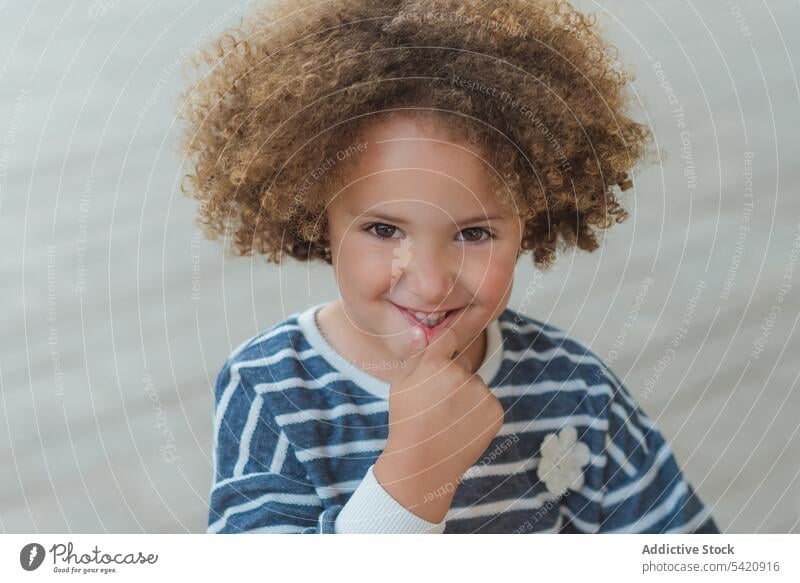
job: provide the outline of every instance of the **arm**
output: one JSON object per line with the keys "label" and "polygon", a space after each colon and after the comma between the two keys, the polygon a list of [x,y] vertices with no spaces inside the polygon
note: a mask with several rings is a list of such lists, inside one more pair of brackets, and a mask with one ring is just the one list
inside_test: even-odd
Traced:
{"label": "arm", "polygon": [[440,534],[445,530],[445,520],[434,524],[418,516],[406,508],[391,495],[387,491],[374,476],[375,464],[369,468],[365,477],[339,514],[336,520],[335,533],[356,533],[367,534],[390,533]]}
{"label": "arm", "polygon": [[[457,346],[457,338],[452,329],[445,329],[431,347],[419,327],[410,338],[406,360],[408,368],[405,378],[392,384],[389,396],[389,433],[383,451],[339,518],[341,531],[356,527],[365,532],[389,532],[392,528],[400,532],[439,533],[444,532],[446,515],[452,502],[453,492],[446,490],[483,452],[502,426],[505,411],[480,377],[457,365],[451,366]],[[430,381],[437,370],[441,373],[434,384]],[[463,445],[454,451],[453,443]]]}
{"label": "arm", "polygon": [[434,524],[420,518],[397,502],[376,480],[371,467],[347,503],[325,507],[289,442],[260,397],[248,383],[241,379],[235,364],[226,363],[218,377],[215,392],[216,401],[214,420],[214,481],[209,504],[208,533],[381,533],[408,533],[443,532],[445,523]]}
{"label": "arm", "polygon": [[343,505],[336,505],[325,509],[322,502],[285,436],[264,404],[262,397],[240,377],[236,364],[227,362],[218,376],[215,393],[216,402],[214,420],[214,482],[209,503],[208,533],[266,532],[271,533],[333,533],[333,523]]}
{"label": "arm", "polygon": [[600,532],[669,533],[719,533],[718,529],[709,512],[683,474],[670,447],[656,426],[634,400],[627,389],[612,372],[607,371],[607,380],[614,393],[607,412],[609,424],[606,439],[606,453],[607,461],[604,472],[604,487],[600,502]]}

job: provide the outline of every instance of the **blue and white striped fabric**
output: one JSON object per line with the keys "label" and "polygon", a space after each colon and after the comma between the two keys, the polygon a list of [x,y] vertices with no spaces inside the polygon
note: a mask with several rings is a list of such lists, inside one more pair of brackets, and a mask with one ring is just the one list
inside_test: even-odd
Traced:
{"label": "blue and white striped fabric", "polygon": [[[622,383],[589,349],[556,328],[508,309],[487,329],[487,356],[478,372],[505,408],[505,423],[482,457],[461,478],[446,517],[445,533],[612,532],[668,533],[719,532],[709,512],[682,474],[668,444]],[[293,315],[238,347],[224,364],[216,383],[214,425],[214,479],[210,499],[208,532],[333,533],[337,516],[383,450],[387,437],[389,385],[337,354],[321,335],[314,319],[322,303]],[[590,449],[590,461],[583,469],[583,487],[555,497],[536,475],[544,436],[570,426],[576,428],[578,439]]]}

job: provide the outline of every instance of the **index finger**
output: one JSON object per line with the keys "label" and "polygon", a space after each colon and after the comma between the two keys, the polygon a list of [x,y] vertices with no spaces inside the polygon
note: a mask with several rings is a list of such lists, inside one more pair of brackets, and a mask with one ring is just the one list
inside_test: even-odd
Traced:
{"label": "index finger", "polygon": [[456,332],[450,327],[444,329],[433,337],[425,351],[425,358],[437,357],[448,360],[453,360],[458,347],[458,338]]}

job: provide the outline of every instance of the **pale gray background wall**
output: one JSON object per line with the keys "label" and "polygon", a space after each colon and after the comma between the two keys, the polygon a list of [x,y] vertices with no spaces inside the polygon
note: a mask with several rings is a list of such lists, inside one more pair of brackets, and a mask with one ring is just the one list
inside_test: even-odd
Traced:
{"label": "pale gray background wall", "polygon": [[[8,2],[0,7],[0,217],[2,313],[0,317],[0,532],[204,532],[210,479],[212,382],[231,348],[297,310],[337,296],[330,268],[289,263],[280,268],[259,261],[223,259],[219,245],[201,240],[193,223],[193,204],[178,192],[182,164],[176,152],[175,97],[185,82],[177,68],[189,50],[239,19],[245,4],[216,1]],[[538,274],[528,262],[520,262],[511,307],[564,328],[605,357],[669,439],[686,472],[727,532],[799,532],[800,528],[798,341],[800,181],[800,89],[795,68],[800,62],[800,7],[796,2],[629,0],[579,5],[601,11],[604,27],[639,76],[635,84],[643,112],[668,156],[663,164],[643,169],[627,199],[632,218],[609,233],[603,248],[594,254],[564,255],[554,271]],[[684,113],[691,159],[682,159],[681,129],[652,63],[658,61]],[[684,314],[695,303],[691,324],[668,363],[664,361]],[[752,152],[752,213],[745,207],[746,153]],[[694,163],[697,187],[690,193],[685,168]],[[758,359],[750,354],[763,341]],[[738,236],[748,217],[750,230]]]}

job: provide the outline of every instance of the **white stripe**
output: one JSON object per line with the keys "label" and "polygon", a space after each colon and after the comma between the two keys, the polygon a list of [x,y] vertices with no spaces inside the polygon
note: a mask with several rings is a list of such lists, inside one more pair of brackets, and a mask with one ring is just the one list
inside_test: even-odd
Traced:
{"label": "white stripe", "polygon": [[552,527],[539,531],[535,532],[543,534],[548,533],[558,533],[563,525],[563,515],[559,512],[556,522]]}
{"label": "white stripe", "polygon": [[279,475],[272,472],[255,472],[237,477],[233,477],[222,480],[214,484],[212,488],[211,493],[224,486],[235,482],[247,480],[256,477],[275,476]]}
{"label": "white stripe", "polygon": [[591,454],[590,464],[595,467],[602,468],[606,466],[607,462],[607,456],[604,454],[599,455]]}
{"label": "white stripe", "polygon": [[625,473],[631,478],[636,475],[636,470],[630,463],[626,456],[606,434],[605,441],[606,450],[610,456]]}
{"label": "white stripe", "polygon": [[267,526],[241,532],[244,534],[271,533],[280,534],[287,534],[302,533],[306,527],[302,526],[287,524],[280,525],[275,525]]}
{"label": "white stripe", "polygon": [[[498,436],[550,429],[559,429],[565,425],[594,427],[599,430],[607,430],[608,425],[607,420],[601,419],[591,415],[577,415],[552,418],[530,420],[504,424],[496,435]],[[322,457],[333,457],[339,455],[345,455],[349,453],[369,451],[381,451],[385,446],[386,438],[352,441],[334,445],[328,445],[299,450],[295,452],[298,460],[302,462],[308,461]],[[597,455],[592,463],[596,465]]]}
{"label": "white stripe", "polygon": [[288,425],[310,421],[331,420],[349,414],[355,414],[366,415],[383,412],[388,412],[388,401],[383,400],[363,405],[351,403],[342,404],[329,409],[308,409],[292,413],[278,415],[274,418],[278,424],[284,427]]}
{"label": "white stripe", "polygon": [[616,392],[615,396],[617,399],[621,398],[626,403],[630,409],[638,412],[642,424],[648,427],[652,427],[652,423],[647,423],[645,417],[646,417],[636,401],[629,395],[629,391],[621,384],[617,383],[613,376],[604,372],[605,377],[613,386]]}
{"label": "white stripe", "polygon": [[[540,460],[539,456],[502,464],[484,464],[472,466],[461,476],[459,483],[469,480],[494,476],[509,476],[519,473],[530,471],[538,467]],[[315,488],[321,499],[332,498],[343,493],[355,491],[362,479],[355,479]],[[600,494],[585,485],[579,492],[586,498],[593,502],[600,499]]]}
{"label": "white stripe", "polygon": [[611,399],[614,395],[611,387],[607,384],[589,385],[581,378],[576,378],[563,381],[549,380],[537,381],[533,383],[509,385],[505,385],[491,389],[493,394],[498,398],[539,395],[551,392],[580,391],[584,391],[593,397],[605,394]]}
{"label": "white stripe", "polygon": [[500,322],[501,329],[517,331],[523,334],[528,334],[534,332],[543,332],[547,335],[557,338],[564,338],[568,337],[566,332],[554,330],[554,329],[547,330],[543,326],[530,322],[519,324],[517,324],[513,321],[509,322]]}
{"label": "white stripe", "polygon": [[507,423],[502,426],[496,436],[507,435],[513,433],[521,433],[546,430],[551,429],[560,429],[564,426],[584,426],[591,427],[598,430],[607,431],[609,422],[605,419],[601,419],[593,415],[582,414],[578,415],[536,419]]}
{"label": "white stripe", "polygon": [[525,459],[501,464],[489,464],[473,465],[461,476],[460,481],[463,481],[491,476],[507,476],[531,470],[539,465],[540,458],[535,457]]}
{"label": "white stripe", "polygon": [[592,522],[587,522],[574,515],[569,508],[564,505],[561,505],[561,511],[575,526],[581,532],[595,533],[599,531],[599,524]]}
{"label": "white stripe", "polygon": [[649,428],[654,427],[641,409],[636,401],[630,396],[629,392],[615,377],[612,371],[608,370],[604,367],[600,367],[604,376],[613,386],[616,392],[616,395],[621,398],[628,406],[632,410],[638,411],[641,424]]}
{"label": "white stripe", "polygon": [[362,440],[333,445],[328,445],[305,449],[297,449],[295,453],[298,460],[304,462],[323,457],[334,457],[351,453],[371,451],[379,451],[384,449],[386,442],[385,437],[380,439]]}
{"label": "white stripe", "polygon": [[[553,328],[547,329],[535,324],[532,323],[515,327],[522,334],[530,334],[536,332],[541,332],[546,338],[551,339],[567,340],[580,348],[585,353],[580,356],[585,356],[602,367],[604,366],[592,351],[591,348],[576,338],[570,335],[567,331],[559,330]],[[502,323],[501,328],[508,330],[512,329],[512,324]],[[564,346],[562,341],[558,346]],[[572,352],[569,354],[578,355]]]}
{"label": "white stripe", "polygon": [[549,339],[554,339],[567,340],[575,344],[586,351],[590,351],[590,348],[572,336],[566,331],[560,330],[548,325],[544,327],[533,323],[529,323],[521,325],[515,325],[510,322],[502,322],[500,325],[501,329],[513,331],[516,331],[522,335],[528,335],[534,333],[539,332]]}
{"label": "white stripe", "polygon": [[213,435],[214,441],[212,449],[213,457],[213,463],[212,463],[214,474],[216,475],[218,468],[217,454],[219,433],[223,417],[233,393],[238,385],[238,371],[234,375],[234,371],[231,371],[231,375],[230,382],[223,391],[216,409],[214,423],[214,433]]}
{"label": "white stripe", "polygon": [[544,502],[555,497],[549,492],[545,491],[539,493],[533,497],[528,497],[509,499],[457,508],[451,508],[446,515],[446,520],[462,520],[485,516],[490,516],[520,510],[524,510],[540,508]]}
{"label": "white stripe", "polygon": [[611,492],[607,492],[601,505],[608,507],[618,503],[639,492],[646,488],[655,478],[664,461],[669,455],[671,451],[666,441],[659,450],[654,460],[653,464],[641,478],[634,482]]}
{"label": "white stripe", "polygon": [[243,475],[245,466],[250,458],[250,443],[258,421],[263,404],[263,396],[257,395],[252,401],[248,416],[239,441],[239,451],[238,458],[233,471],[233,477],[240,477]]}
{"label": "white stripe", "polygon": [[285,433],[281,430],[279,436],[270,466],[270,471],[277,474],[280,474],[286,458],[289,446],[289,442]]}
{"label": "white stripe", "polygon": [[[541,457],[534,457],[523,460],[501,464],[487,464],[479,466],[473,466],[466,471],[462,476],[460,481],[465,481],[469,479],[483,478],[489,476],[507,476],[522,472],[529,471],[539,466]],[[594,490],[588,486],[584,485],[578,492],[590,502],[598,502],[601,497],[600,492]],[[603,463],[596,463],[591,465],[600,465],[601,467],[605,465],[605,458],[602,456],[595,456],[593,461]]]}
{"label": "white stripe", "polygon": [[296,330],[300,330],[300,327],[296,324],[285,324],[276,328],[266,331],[262,335],[254,337],[245,341],[241,344],[233,351],[229,354],[229,359],[237,357],[248,345],[255,346],[264,341],[285,332]]}
{"label": "white stripe", "polygon": [[333,371],[318,377],[305,380],[297,377],[292,377],[281,381],[257,384],[253,387],[256,392],[261,394],[282,391],[287,389],[296,388],[324,389],[330,381],[348,379],[343,374],[337,371]]}
{"label": "white stripe", "polygon": [[[562,381],[543,381],[532,384],[506,385],[491,390],[497,398],[536,395],[550,392],[573,391],[585,391],[592,396],[607,395],[610,399],[613,395],[611,387],[606,384],[588,386],[584,380],[579,378]],[[309,409],[276,416],[276,421],[282,426],[310,421],[331,420],[349,414],[359,414],[363,415],[379,413],[388,411],[388,401],[382,400],[364,405],[347,403],[328,409]],[[277,386],[275,390],[282,390]]]}
{"label": "white stripe", "polygon": [[644,436],[634,423],[634,417],[635,413],[631,412],[629,416],[628,412],[618,403],[613,403],[611,406],[611,411],[615,413],[624,423],[625,428],[637,441],[645,454],[649,454],[649,447],[648,447]]}
{"label": "white stripe", "polygon": [[[597,365],[602,373],[619,395],[628,405],[633,410],[638,411],[641,424],[651,430],[655,430],[655,426],[624,388],[623,384],[617,380],[613,374],[589,347],[563,331],[547,330],[533,323],[515,327],[522,333],[542,332],[546,336],[550,338],[566,339],[585,350],[585,354],[576,354],[561,348],[562,355],[558,350],[547,352],[536,352],[529,349],[524,351],[507,351],[505,357],[510,358],[515,354],[524,354],[530,352],[534,355],[534,360],[548,360],[555,356],[565,355],[574,362],[578,356],[577,362],[584,358],[590,363]],[[508,330],[513,326],[509,323],[501,323],[501,328]],[[544,358],[536,358],[536,355],[549,355]]]}
{"label": "white stripe", "polygon": [[591,503],[599,504],[602,499],[603,495],[601,491],[597,491],[585,485],[575,492],[577,492]]}
{"label": "white stripe", "polygon": [[[244,368],[252,368],[274,364],[288,357],[297,356],[293,348],[286,348],[274,354],[263,358],[252,360],[237,362],[230,366],[230,377],[229,382],[222,394],[215,410],[214,426],[213,466],[216,471],[217,465],[217,458],[216,451],[218,443],[217,441],[222,422],[233,394],[239,384],[240,376],[240,370]],[[288,327],[284,327],[277,330],[283,329]]]}
{"label": "white stripe", "polygon": [[[584,358],[590,363],[598,366],[604,376],[619,393],[632,409],[636,408],[636,404],[621,388],[623,385],[614,378],[613,373],[606,374],[607,367],[594,353],[590,348],[567,333],[563,331],[547,330],[532,323],[515,327],[522,333],[542,332],[546,337],[558,339],[566,339],[583,349],[584,353],[579,354],[573,353],[559,347],[561,354],[557,351],[545,358],[534,358],[534,360],[548,360],[554,356],[567,356],[570,360],[575,361],[574,357],[578,357],[578,362]],[[513,355],[529,353],[533,355],[545,355],[549,352],[540,352],[532,351],[530,348],[524,351],[508,351],[504,357],[509,358]],[[512,324],[508,323],[501,323],[501,328],[508,330],[512,328]]]}
{"label": "white stripe", "polygon": [[216,533],[224,527],[228,518],[234,514],[245,512],[259,507],[270,502],[274,502],[282,504],[286,504],[306,506],[322,506],[319,498],[315,495],[288,494],[282,493],[268,493],[248,502],[226,508],[221,518],[209,526],[207,533]]}
{"label": "white stripe", "polygon": [[635,533],[643,531],[657,523],[669,514],[683,495],[687,493],[687,483],[682,479],[667,499],[654,510],[636,520],[635,522],[608,532],[616,533],[620,532],[631,533]]}
{"label": "white stripe", "polygon": [[316,487],[315,489],[320,499],[326,499],[335,497],[341,494],[354,491],[358,487],[362,480],[360,479],[354,479],[333,484],[326,486]]}
{"label": "white stripe", "polygon": [[657,431],[654,423],[650,419],[645,412],[640,409],[638,411],[638,415],[640,423],[648,429],[648,431]]}
{"label": "white stripe", "polygon": [[530,347],[516,351],[512,350],[507,350],[504,355],[504,358],[510,359],[520,364],[525,361],[532,360],[543,362],[548,362],[557,357],[564,357],[577,364],[600,364],[597,359],[590,354],[576,354],[568,351],[560,346],[556,346],[544,351],[535,351]]}
{"label": "white stripe", "polygon": [[321,535],[323,532],[323,519],[327,520],[330,514],[333,510],[333,508],[328,508],[319,514],[317,522],[317,530]]}

